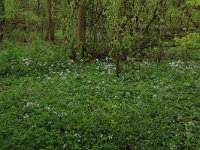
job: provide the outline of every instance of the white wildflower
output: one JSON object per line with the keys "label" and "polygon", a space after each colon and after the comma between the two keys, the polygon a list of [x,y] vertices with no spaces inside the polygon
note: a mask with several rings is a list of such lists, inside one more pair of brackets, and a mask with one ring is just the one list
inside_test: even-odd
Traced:
{"label": "white wildflower", "polygon": [[27,104],[23,107],[29,108],[40,107],[40,105],[39,104],[35,102],[36,103],[32,102],[27,102]]}
{"label": "white wildflower", "polygon": [[44,110],[49,111],[50,109],[50,107],[46,106],[44,109]]}
{"label": "white wildflower", "polygon": [[31,58],[23,58],[22,60],[22,64],[28,66],[33,62]]}
{"label": "white wildflower", "polygon": [[29,117],[28,113],[27,115],[26,113],[23,117],[24,119],[28,119]]}

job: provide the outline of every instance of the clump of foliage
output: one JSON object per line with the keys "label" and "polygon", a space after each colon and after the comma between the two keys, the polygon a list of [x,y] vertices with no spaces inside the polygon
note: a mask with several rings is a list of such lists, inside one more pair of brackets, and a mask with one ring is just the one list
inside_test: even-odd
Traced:
{"label": "clump of foliage", "polygon": [[176,48],[177,51],[182,53],[182,54],[185,59],[194,58],[199,59],[200,57],[200,35],[196,33],[191,33],[184,37],[180,38],[175,38],[175,43],[177,47]]}

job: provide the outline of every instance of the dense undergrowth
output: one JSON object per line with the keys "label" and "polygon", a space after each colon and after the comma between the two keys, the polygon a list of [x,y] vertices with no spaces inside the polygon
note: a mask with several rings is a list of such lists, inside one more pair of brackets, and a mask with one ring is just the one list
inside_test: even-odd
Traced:
{"label": "dense undergrowth", "polygon": [[125,64],[119,78],[115,77],[115,68],[113,64],[105,61],[95,61],[87,64],[81,63],[75,63],[67,59],[66,51],[62,46],[50,45],[31,46],[13,45],[5,45],[0,53],[0,143],[0,149],[108,149],[189,149],[193,150],[200,149],[200,66],[198,61],[188,61],[186,66],[181,60],[176,60],[164,61],[158,65],[156,63],[145,61],[136,63],[136,69],[132,70]]}

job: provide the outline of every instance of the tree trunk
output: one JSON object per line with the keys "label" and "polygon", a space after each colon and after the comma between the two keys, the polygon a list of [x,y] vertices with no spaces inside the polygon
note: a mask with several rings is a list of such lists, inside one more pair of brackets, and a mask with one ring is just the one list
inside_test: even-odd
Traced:
{"label": "tree trunk", "polygon": [[40,7],[41,3],[40,5],[40,0],[37,0],[37,13],[40,17],[41,12],[40,14]]}
{"label": "tree trunk", "polygon": [[79,5],[78,12],[78,26],[79,40],[82,47],[82,58],[86,57],[85,56],[86,46],[86,7],[85,5],[86,1],[84,0],[82,0]]}
{"label": "tree trunk", "polygon": [[4,42],[3,41],[3,37],[4,33],[3,35],[4,30],[5,16],[5,9],[4,0],[2,0],[0,3],[0,14],[1,12],[0,19],[0,43]]}
{"label": "tree trunk", "polygon": [[50,40],[53,41],[55,40],[55,32],[53,19],[52,10],[53,7],[52,0],[47,0],[48,4],[48,25],[47,38],[48,40],[48,36]]}

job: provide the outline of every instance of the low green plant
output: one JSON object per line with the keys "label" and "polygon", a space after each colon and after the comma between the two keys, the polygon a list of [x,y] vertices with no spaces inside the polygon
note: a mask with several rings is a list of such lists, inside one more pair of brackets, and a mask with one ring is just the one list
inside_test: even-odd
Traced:
{"label": "low green plant", "polygon": [[[120,78],[115,78],[115,66],[108,62],[96,61],[89,64],[77,64],[64,58],[58,62],[54,57],[63,58],[54,53],[63,49],[55,45],[48,45],[48,51],[46,51],[47,43],[43,44],[37,42],[37,47],[30,45],[26,47],[15,44],[15,46],[9,45],[0,52],[0,60],[2,61],[0,69],[4,68],[9,74],[9,76],[4,76],[1,71],[0,82],[0,149],[4,150],[11,149],[99,149],[167,149],[200,149],[200,133],[199,108],[200,102],[199,89],[200,85],[199,74],[199,67],[198,62],[189,61],[186,74],[184,71],[183,61],[162,62],[158,69],[156,63],[148,62],[141,62],[141,69],[130,72],[124,69],[121,71]],[[34,65],[23,66],[22,55],[26,58],[25,62],[28,63],[32,59]],[[17,71],[10,66],[18,64]],[[37,51],[43,53],[40,55],[32,55]],[[47,65],[41,64],[42,60]],[[43,54],[44,49],[46,53]]]}

